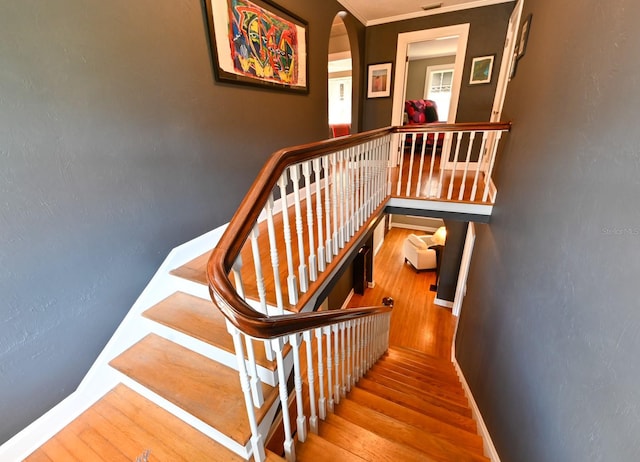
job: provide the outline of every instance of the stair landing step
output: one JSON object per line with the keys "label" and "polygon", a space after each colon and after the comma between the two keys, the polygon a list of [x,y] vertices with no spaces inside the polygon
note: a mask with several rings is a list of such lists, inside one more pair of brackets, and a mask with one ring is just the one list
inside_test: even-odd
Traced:
{"label": "stair landing step", "polygon": [[[181,292],[176,292],[145,311],[142,316],[202,341],[208,344],[222,349],[235,355],[233,340],[227,330],[225,318],[212,301]],[[263,341],[252,340],[255,354],[256,362],[261,366],[274,371],[276,367],[275,361],[269,361],[266,357]]]}
{"label": "stair landing step", "polygon": [[149,461],[171,460],[176,462],[201,460],[214,461],[243,461],[244,459],[180,420],[168,412],[123,385],[118,385],[28,457],[27,462],[43,461],[61,462],[90,461],[129,462],[134,461],[146,451],[149,451]]}
{"label": "stair landing step", "polygon": [[[238,372],[152,333],[147,336],[110,362],[111,366],[184,410],[244,446],[250,438],[250,432],[244,398],[241,388]],[[259,423],[277,397],[277,389],[262,383],[265,405],[255,411]]]}

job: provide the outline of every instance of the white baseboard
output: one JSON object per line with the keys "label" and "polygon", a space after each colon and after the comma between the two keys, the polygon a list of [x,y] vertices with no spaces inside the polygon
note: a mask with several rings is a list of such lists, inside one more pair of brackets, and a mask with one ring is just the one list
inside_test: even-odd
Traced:
{"label": "white baseboard", "polygon": [[455,356],[451,358],[458,375],[466,396],[470,404],[473,419],[476,421],[478,427],[478,431],[483,441],[484,455],[493,462],[500,462],[500,459],[487,428],[485,424],[479,409],[464,375]]}
{"label": "white baseboard", "polygon": [[440,299],[436,297],[434,299],[434,304],[436,304],[443,307],[449,308],[453,308],[453,302],[445,300]]}
{"label": "white baseboard", "polygon": [[345,309],[347,308],[350,301],[354,294],[354,290],[352,288],[351,290],[343,303],[340,309]]}

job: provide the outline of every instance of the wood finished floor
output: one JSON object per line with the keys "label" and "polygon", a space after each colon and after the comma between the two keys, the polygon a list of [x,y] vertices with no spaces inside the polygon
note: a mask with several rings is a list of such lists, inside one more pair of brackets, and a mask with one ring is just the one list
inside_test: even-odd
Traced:
{"label": "wood finished floor", "polygon": [[404,264],[403,245],[404,239],[410,234],[419,232],[393,227],[388,233],[381,249],[374,259],[374,268],[373,272],[375,287],[367,289],[364,295],[354,295],[350,301],[349,307],[378,305],[383,297],[391,296],[395,302],[391,321],[390,344],[423,352],[441,358],[450,359],[451,347],[456,320],[449,309],[434,304],[435,293],[429,290],[431,284],[435,284],[436,272],[428,271],[418,273],[408,264]]}

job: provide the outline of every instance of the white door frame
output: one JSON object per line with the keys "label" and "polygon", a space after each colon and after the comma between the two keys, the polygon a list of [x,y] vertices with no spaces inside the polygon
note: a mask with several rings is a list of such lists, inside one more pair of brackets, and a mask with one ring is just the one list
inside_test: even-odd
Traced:
{"label": "white door frame", "polygon": [[513,56],[517,40],[517,34],[523,10],[524,0],[518,0],[515,6],[509,21],[505,42],[498,81],[494,99],[490,120],[492,122],[499,122],[500,120],[508,84],[510,80],[511,72],[514,61]]}
{"label": "white door frame", "polygon": [[[397,50],[395,67],[396,71],[394,86],[391,126],[402,126],[406,85],[406,69],[408,44],[413,43],[439,39],[447,37],[457,36],[458,40],[454,70],[454,80],[452,89],[451,104],[447,120],[454,123],[456,117],[460,90],[462,81],[470,24],[466,23],[451,26],[429,29],[398,34]],[[392,141],[392,146],[399,146],[398,136],[396,133]],[[393,150],[393,162],[397,164],[398,151]]]}

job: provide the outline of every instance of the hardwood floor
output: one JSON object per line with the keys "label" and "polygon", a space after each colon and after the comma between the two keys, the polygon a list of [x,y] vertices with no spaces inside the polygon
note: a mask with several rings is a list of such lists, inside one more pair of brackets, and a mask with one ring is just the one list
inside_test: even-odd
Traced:
{"label": "hardwood floor", "polygon": [[435,283],[435,271],[427,271],[418,273],[408,264],[404,264],[403,241],[411,233],[421,234],[419,232],[393,227],[388,233],[381,249],[374,259],[374,267],[373,272],[375,287],[367,289],[364,295],[354,295],[350,301],[349,307],[378,305],[383,297],[391,296],[395,302],[392,317],[390,337],[390,345],[408,348],[446,359],[450,359],[452,339],[456,320],[450,310],[434,304],[435,293],[429,290],[430,285]]}

